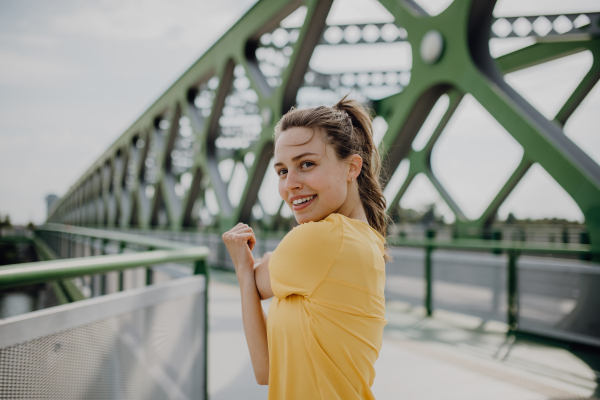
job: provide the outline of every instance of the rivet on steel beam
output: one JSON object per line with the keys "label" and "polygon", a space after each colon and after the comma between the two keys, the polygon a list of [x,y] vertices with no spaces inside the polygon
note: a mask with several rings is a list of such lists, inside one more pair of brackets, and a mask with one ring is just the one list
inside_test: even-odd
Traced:
{"label": "rivet on steel beam", "polygon": [[443,53],[444,47],[444,39],[442,35],[439,31],[435,30],[429,30],[423,37],[421,41],[420,48],[420,54],[423,61],[427,64],[435,64],[441,57]]}

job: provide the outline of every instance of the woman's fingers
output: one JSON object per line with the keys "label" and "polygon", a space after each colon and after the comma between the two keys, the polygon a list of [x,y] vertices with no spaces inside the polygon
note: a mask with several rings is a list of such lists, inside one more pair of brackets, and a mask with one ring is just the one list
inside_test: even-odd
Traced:
{"label": "woman's fingers", "polygon": [[246,241],[250,247],[251,251],[256,242],[256,238],[252,229],[247,224],[240,223],[227,232],[222,235],[223,241],[230,240],[234,240],[235,236],[233,235],[247,235]]}
{"label": "woman's fingers", "polygon": [[228,231],[229,232],[236,232],[241,230],[245,230],[248,229],[252,231],[252,227],[251,229],[247,224],[240,223],[238,224]]}
{"label": "woman's fingers", "polygon": [[223,240],[226,240],[226,235],[239,234],[250,234],[251,236],[252,237],[248,237],[247,242],[250,247],[250,250],[252,250],[256,242],[256,238],[253,232],[252,228],[250,228],[247,224],[239,223],[237,225],[223,235]]}
{"label": "woman's fingers", "polygon": [[226,236],[222,237],[226,243],[228,242],[233,244],[236,243],[240,243],[238,244],[245,243],[249,243],[249,241],[251,241],[255,242],[255,238],[253,233],[251,232],[234,232],[236,233],[231,233]]}
{"label": "woman's fingers", "polygon": [[256,243],[256,238],[252,230],[251,235],[251,239],[249,239],[248,244],[250,248],[251,252],[253,250],[254,246]]}

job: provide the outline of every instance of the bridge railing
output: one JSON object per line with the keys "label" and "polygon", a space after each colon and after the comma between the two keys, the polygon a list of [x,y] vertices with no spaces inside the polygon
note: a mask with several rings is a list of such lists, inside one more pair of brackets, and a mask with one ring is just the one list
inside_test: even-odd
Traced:
{"label": "bridge railing", "polygon": [[[185,249],[194,245],[116,231],[76,227],[59,224],[47,224],[37,229],[33,240],[38,253],[44,260],[136,252],[160,249]],[[95,296],[123,290],[129,288],[151,284],[163,277],[169,278],[185,276],[187,273],[173,263],[161,263],[160,266],[143,267],[128,271],[124,269],[108,273],[90,275],[79,277],[72,282],[65,280],[53,285],[56,292],[65,292],[69,297],[83,298],[77,291],[83,291],[86,297]],[[145,269],[144,276],[140,280],[140,273]]]}
{"label": "bridge railing", "polygon": [[[591,246],[578,244],[544,243],[498,240],[460,239],[443,240],[439,239],[409,240],[401,238],[389,238],[394,260],[388,267],[388,282],[386,286],[386,297],[406,301],[412,304],[423,304],[428,315],[433,313],[434,308],[450,310],[508,323],[510,332],[528,332],[570,341],[581,342],[600,346],[600,338],[593,326],[597,307],[600,307],[600,301],[591,289],[600,283],[600,270],[597,263],[551,257],[593,258]],[[205,231],[145,229],[127,229],[111,231],[49,224],[43,228],[46,235],[60,235],[61,239],[55,239],[57,251],[74,255],[84,254],[83,248],[104,245],[104,251],[120,251],[123,241],[135,237],[140,246],[186,246],[203,245],[210,248],[207,264],[221,268],[234,269],[221,238],[221,231],[213,229]],[[255,256],[274,250],[282,237],[282,232],[257,232],[258,243],[254,250]],[[531,257],[536,254],[543,257]]]}
{"label": "bridge railing", "polygon": [[[500,240],[458,239],[439,239],[408,240],[404,238],[389,238],[393,260],[387,267],[386,297],[418,305],[423,304],[428,315],[433,313],[434,308],[455,311],[489,320],[497,320],[508,324],[509,332],[532,333],[557,339],[600,346],[600,336],[593,326],[600,300],[589,289],[600,284],[600,264],[577,260],[577,258],[592,259],[591,245],[582,244],[546,243]],[[138,229],[128,228],[123,231],[172,241],[205,245],[211,248],[210,265],[233,270],[233,266],[221,239],[221,231]],[[258,241],[254,249],[255,257],[276,248],[285,232],[255,231]]]}
{"label": "bridge railing", "polygon": [[[443,241],[433,239],[415,240],[396,239],[388,242],[394,249],[405,248],[421,248],[424,254],[413,255],[413,260],[409,261],[410,255],[398,253],[400,260],[396,260],[394,267],[398,270],[398,263],[422,263],[424,290],[423,302],[427,315],[431,316],[434,310],[435,296],[434,283],[440,281],[434,278],[434,265],[439,272],[453,273],[449,271],[460,264],[462,276],[451,280],[455,283],[460,280],[468,286],[469,277],[464,276],[467,268],[474,267],[480,270],[486,267],[498,267],[504,277],[505,299],[506,321],[510,332],[527,332],[569,341],[600,346],[600,335],[592,326],[598,323],[596,310],[600,305],[597,297],[588,291],[588,287],[600,284],[600,266],[596,263],[565,259],[550,259],[554,255],[579,255],[591,258],[591,249],[590,245],[500,241],[472,239],[458,239]],[[536,296],[540,293],[526,293],[532,289],[532,282],[537,292],[545,284],[546,295],[553,298],[568,297],[572,308],[564,314],[572,314],[559,323],[546,326],[533,324],[526,318],[522,322],[521,295]],[[522,253],[537,254],[547,257],[528,257],[520,260]],[[467,251],[473,255],[478,253],[483,256],[476,260],[470,260]],[[453,250],[459,257],[453,256],[452,252],[442,252],[436,257],[436,250]],[[570,290],[578,292],[564,297],[564,290]],[[519,287],[528,280],[526,289]],[[564,304],[551,305],[565,308]],[[575,307],[579,307],[579,312],[573,312]],[[552,278],[557,282],[546,282]],[[504,261],[504,268],[500,267]]]}
{"label": "bridge railing", "polygon": [[[66,233],[60,233],[65,227],[49,227],[36,232],[35,244],[41,257],[50,261],[20,264],[0,268],[0,289],[53,281],[55,292],[62,305],[7,318],[0,322],[0,398],[119,398],[135,394],[134,398],[207,398],[207,293],[208,271],[206,264],[209,249],[138,236],[98,230]],[[192,263],[193,267],[183,278],[90,298],[70,279],[86,276],[105,276],[111,273],[121,273],[120,290],[124,290],[121,272],[152,266],[183,262]],[[108,254],[110,245],[116,243],[121,251],[133,246],[160,250],[101,255],[86,254],[83,237],[100,242],[99,250]],[[66,259],[58,259],[60,250]],[[95,247],[88,246],[88,254]]]}

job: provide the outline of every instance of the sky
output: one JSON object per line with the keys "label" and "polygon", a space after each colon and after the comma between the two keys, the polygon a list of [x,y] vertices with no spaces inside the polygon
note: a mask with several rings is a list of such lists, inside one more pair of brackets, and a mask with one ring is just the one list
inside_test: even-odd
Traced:
{"label": "sky", "polygon": [[[167,2],[155,0],[92,0],[84,2],[72,0],[0,0],[0,217],[9,214],[14,223],[43,222],[46,216],[45,195],[52,193],[62,195],[93,162],[213,43],[254,4],[255,0],[174,0]],[[486,116],[486,111],[473,99],[467,96],[434,148],[431,168],[468,216],[476,217],[518,162],[522,149],[499,125]],[[550,117],[592,63],[589,54],[582,54],[548,65],[514,73],[506,77],[509,83],[546,115]],[[541,218],[555,216],[582,220],[581,211],[543,169],[535,165],[500,210],[500,218],[513,211],[519,217]],[[600,109],[600,90],[597,86],[565,128],[566,134],[600,163],[600,118],[595,110]],[[495,11],[496,16],[503,16],[600,10],[597,0],[534,0],[528,1],[500,0]],[[447,208],[426,179],[417,177],[401,203],[402,207],[421,208],[434,201],[450,223],[451,217]],[[372,0],[336,0],[337,22],[351,21],[353,15],[378,17],[382,12]],[[434,15],[444,9],[449,0],[420,0],[422,6]],[[492,44],[492,51],[501,54],[508,47],[526,45],[527,39]],[[311,66],[326,68],[333,63],[322,50],[311,62]],[[406,63],[405,59],[389,58],[390,65]]]}

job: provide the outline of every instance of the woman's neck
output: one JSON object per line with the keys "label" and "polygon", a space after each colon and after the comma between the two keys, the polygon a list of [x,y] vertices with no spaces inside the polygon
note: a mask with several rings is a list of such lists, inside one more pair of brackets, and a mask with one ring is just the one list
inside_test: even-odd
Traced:
{"label": "woman's neck", "polygon": [[354,180],[353,184],[349,185],[348,196],[346,200],[342,205],[336,212],[347,217],[359,220],[369,224],[365,211],[359,196],[357,182]]}

